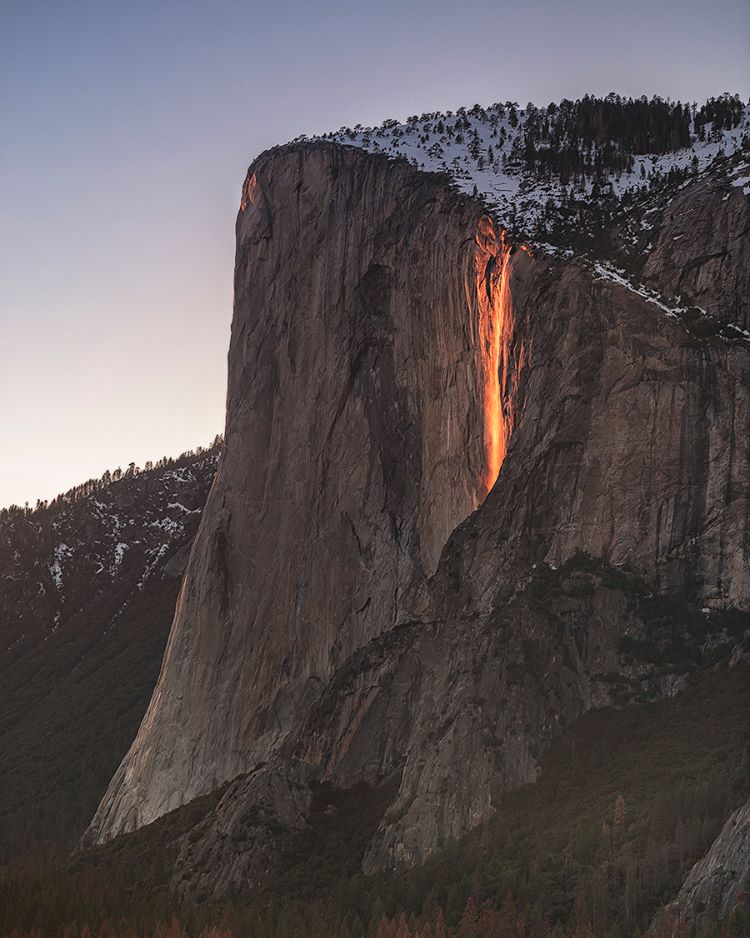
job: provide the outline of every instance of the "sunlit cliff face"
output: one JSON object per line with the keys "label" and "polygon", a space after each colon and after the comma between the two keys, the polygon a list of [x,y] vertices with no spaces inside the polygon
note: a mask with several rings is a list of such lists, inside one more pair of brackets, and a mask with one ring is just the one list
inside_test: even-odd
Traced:
{"label": "sunlit cliff face", "polygon": [[512,305],[510,288],[511,246],[506,244],[504,231],[497,232],[489,218],[482,218],[475,238],[478,249],[475,255],[477,283],[477,295],[479,299],[479,347],[483,382],[484,486],[486,495],[496,483],[505,454],[510,428],[510,415],[504,412],[504,389],[501,385],[501,375],[507,376],[510,339],[512,328]]}
{"label": "sunlit cliff face", "polygon": [[252,173],[246,180],[241,199],[241,210],[243,211],[247,208],[248,204],[255,204],[256,199],[257,181],[256,174]]}

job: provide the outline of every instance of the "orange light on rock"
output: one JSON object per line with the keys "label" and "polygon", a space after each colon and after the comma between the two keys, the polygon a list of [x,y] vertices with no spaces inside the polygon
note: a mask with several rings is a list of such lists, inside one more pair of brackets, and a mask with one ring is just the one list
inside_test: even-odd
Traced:
{"label": "orange light on rock", "polygon": [[488,218],[480,220],[477,236],[476,269],[479,312],[479,342],[482,373],[484,458],[483,481],[486,495],[492,489],[498,477],[506,453],[508,429],[506,416],[503,411],[501,375],[507,372],[508,345],[512,326],[512,304],[510,286],[511,246],[506,244],[504,231],[497,235],[494,226]]}
{"label": "orange light on rock", "polygon": [[249,204],[254,205],[256,200],[257,180],[256,174],[253,172],[246,180],[243,189],[240,206],[243,211],[246,209]]}

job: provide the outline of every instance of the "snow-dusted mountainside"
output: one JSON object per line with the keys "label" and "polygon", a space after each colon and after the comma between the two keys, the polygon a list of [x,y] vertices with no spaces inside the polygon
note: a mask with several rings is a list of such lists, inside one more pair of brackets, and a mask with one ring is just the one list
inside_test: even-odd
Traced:
{"label": "snow-dusted mountainside", "polygon": [[218,462],[221,447],[219,442],[210,448],[160,462],[141,471],[134,467],[90,481],[36,509],[15,507],[0,511],[0,753],[13,755],[0,761],[0,859],[39,840],[72,844],[96,804],[107,781],[136,730],[156,679],[175,605],[180,580]]}
{"label": "snow-dusted mountainside", "polygon": [[412,116],[404,123],[389,119],[377,127],[345,127],[322,138],[408,161],[421,170],[447,174],[460,191],[482,197],[499,223],[539,241],[554,236],[555,223],[567,217],[575,222],[575,203],[595,201],[610,207],[667,181],[683,182],[706,171],[718,161],[738,154],[730,170],[732,184],[750,193],[750,107],[727,95],[698,107],[652,99],[634,101],[610,94],[605,100],[586,97],[581,101],[565,101],[542,108],[510,102]]}
{"label": "snow-dusted mountainside", "polygon": [[141,471],[132,467],[124,473],[106,474],[101,480],[89,482],[33,510],[14,507],[0,511],[0,639],[7,654],[24,641],[34,641],[57,630],[86,603],[105,590],[139,591],[173,552],[193,538],[219,455],[217,445]]}
{"label": "snow-dusted mountainside", "polygon": [[[376,127],[344,127],[320,138],[394,159],[404,159],[421,171],[441,174],[449,184],[467,195],[480,199],[495,222],[508,230],[514,243],[529,251],[586,259],[597,278],[611,280],[651,303],[655,312],[676,319],[693,338],[715,335],[729,341],[750,342],[750,325],[737,299],[746,292],[734,273],[744,265],[746,208],[743,196],[750,194],[750,105],[727,93],[698,107],[654,98],[625,99],[615,95],[549,104],[546,108],[509,102],[412,116],[404,124],[391,119]],[[674,255],[681,256],[677,266],[693,268],[682,290],[675,290],[675,277],[659,274],[667,265],[672,273]],[[675,216],[682,216],[682,229],[665,245],[661,233],[672,230]],[[725,232],[723,255],[715,250],[717,231]],[[718,200],[722,206],[721,214],[704,210]]]}

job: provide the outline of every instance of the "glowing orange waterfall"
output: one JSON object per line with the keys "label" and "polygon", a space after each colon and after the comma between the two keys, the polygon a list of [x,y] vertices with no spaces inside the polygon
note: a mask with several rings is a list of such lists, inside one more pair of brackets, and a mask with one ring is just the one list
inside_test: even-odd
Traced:
{"label": "glowing orange waterfall", "polygon": [[512,327],[512,306],[510,288],[510,245],[506,245],[504,230],[498,236],[491,221],[487,217],[480,222],[477,238],[476,267],[479,314],[479,341],[483,386],[483,427],[485,463],[483,480],[486,495],[496,483],[505,454],[509,427],[503,404],[502,372],[504,385],[508,369],[508,341]]}

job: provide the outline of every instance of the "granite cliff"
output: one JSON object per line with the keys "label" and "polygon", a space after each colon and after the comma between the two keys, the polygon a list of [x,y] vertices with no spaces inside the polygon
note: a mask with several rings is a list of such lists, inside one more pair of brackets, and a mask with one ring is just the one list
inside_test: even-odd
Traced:
{"label": "granite cliff", "polygon": [[[304,827],[315,786],[386,792],[388,805],[362,860],[366,871],[419,862],[499,809],[503,792],[534,779],[545,747],[566,725],[590,708],[660,697],[679,689],[686,673],[742,651],[743,629],[726,611],[750,609],[748,451],[749,408],[747,198],[724,171],[693,180],[656,212],[659,228],[643,259],[643,288],[605,262],[514,242],[481,200],[457,191],[447,177],[419,171],[405,162],[320,140],[294,144],[262,154],[249,169],[239,213],[225,449],[184,578],[160,678],[137,737],[108,788],[86,838],[105,842],[229,781],[220,803],[186,840],[173,878],[177,889],[216,892],[258,883],[278,852],[268,827],[290,833]],[[688,237],[679,200],[693,199],[728,225],[706,226],[700,239]],[[680,297],[673,305],[649,291]]]}

